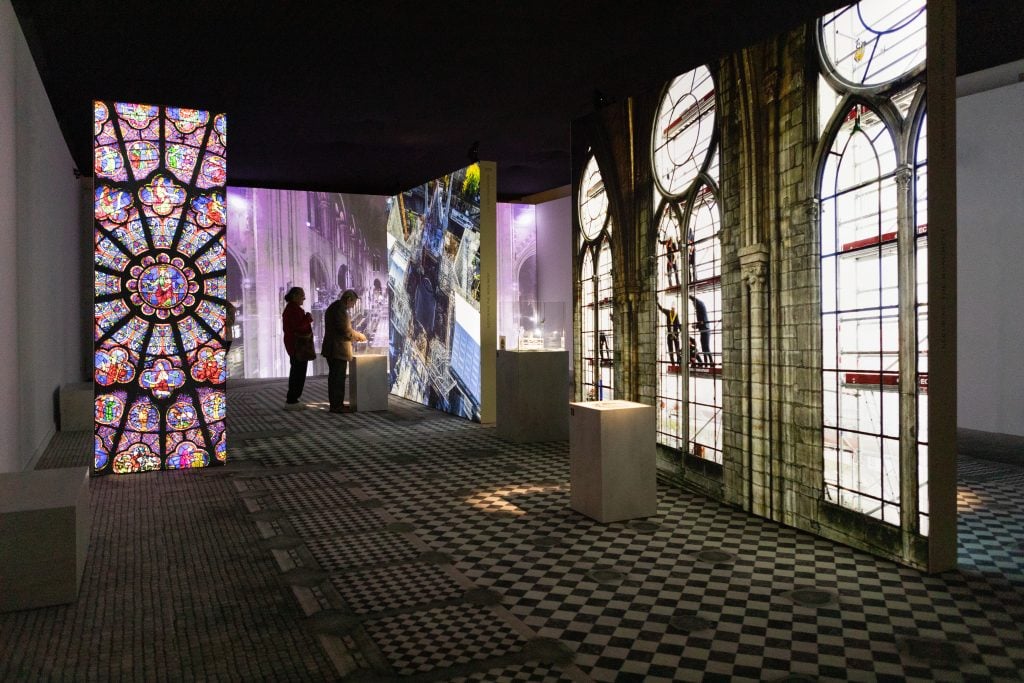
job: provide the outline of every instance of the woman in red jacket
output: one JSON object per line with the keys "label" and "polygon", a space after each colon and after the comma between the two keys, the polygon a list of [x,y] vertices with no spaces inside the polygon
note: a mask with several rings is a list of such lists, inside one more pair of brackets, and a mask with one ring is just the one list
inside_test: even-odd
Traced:
{"label": "woman in red jacket", "polygon": [[306,344],[312,349],[312,315],[301,308],[305,298],[305,291],[300,287],[291,287],[285,296],[286,305],[282,316],[284,336],[284,344],[290,360],[290,369],[286,402],[286,409],[291,410],[303,409],[304,405],[299,400],[303,391],[309,359],[300,353],[302,347]]}

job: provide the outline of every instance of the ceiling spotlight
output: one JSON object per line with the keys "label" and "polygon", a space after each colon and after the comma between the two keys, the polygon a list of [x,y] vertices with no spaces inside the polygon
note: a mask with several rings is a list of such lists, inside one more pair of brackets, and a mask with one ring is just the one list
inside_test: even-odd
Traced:
{"label": "ceiling spotlight", "polygon": [[593,102],[595,110],[600,109],[612,103],[612,101],[603,94],[600,90],[595,88],[593,95]]}

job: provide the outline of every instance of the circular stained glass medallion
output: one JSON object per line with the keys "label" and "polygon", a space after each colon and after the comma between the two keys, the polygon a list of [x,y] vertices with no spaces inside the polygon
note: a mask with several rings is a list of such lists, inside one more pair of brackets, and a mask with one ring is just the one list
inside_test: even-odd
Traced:
{"label": "circular stained glass medallion", "polygon": [[175,266],[168,264],[156,264],[145,269],[139,279],[139,291],[144,301],[155,309],[172,309],[182,301],[187,294],[188,282],[183,272]]}

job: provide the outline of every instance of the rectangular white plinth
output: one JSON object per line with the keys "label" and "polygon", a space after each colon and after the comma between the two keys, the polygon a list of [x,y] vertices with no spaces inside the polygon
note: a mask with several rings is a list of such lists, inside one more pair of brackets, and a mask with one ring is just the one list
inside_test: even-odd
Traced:
{"label": "rectangular white plinth", "polygon": [[90,527],[89,482],[89,468],[79,467],[0,474],[0,612],[35,608],[72,602],[76,600],[87,553]]}
{"label": "rectangular white plinth", "polygon": [[654,516],[657,512],[656,457],[655,433],[655,407],[628,401],[613,400],[570,403],[570,504],[573,509],[598,521],[605,523]]}
{"label": "rectangular white plinth", "polygon": [[59,394],[60,416],[60,431],[74,431],[91,430],[94,426],[94,384],[91,382],[67,384],[60,387]]}
{"label": "rectangular white plinth", "polygon": [[499,438],[518,443],[567,440],[569,427],[567,408],[569,400],[568,352],[564,351],[518,351],[498,350],[497,355],[497,398],[496,433]]}
{"label": "rectangular white plinth", "polygon": [[363,354],[354,356],[350,364],[350,404],[357,411],[363,412],[372,411],[383,411],[388,409],[388,356],[375,354]]}

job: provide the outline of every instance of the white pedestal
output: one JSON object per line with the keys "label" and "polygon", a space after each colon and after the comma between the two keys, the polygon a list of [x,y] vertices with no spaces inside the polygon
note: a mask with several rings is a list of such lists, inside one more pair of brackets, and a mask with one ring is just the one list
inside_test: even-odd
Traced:
{"label": "white pedestal", "polygon": [[61,385],[59,392],[60,418],[60,431],[73,431],[92,430],[94,426],[94,384],[90,382]]}
{"label": "white pedestal", "polygon": [[90,530],[89,469],[83,467],[0,474],[0,598],[0,612],[28,609],[67,603],[75,601],[85,562]]}
{"label": "white pedestal", "polygon": [[627,401],[610,400],[570,403],[570,504],[573,509],[602,523],[654,516],[657,512],[656,457],[655,433],[655,407]]}
{"label": "white pedestal", "polygon": [[569,422],[566,408],[569,401],[568,353],[564,351],[518,351],[498,350],[497,355],[497,398],[496,433],[499,438],[518,443],[566,440],[569,435]]}
{"label": "white pedestal", "polygon": [[386,355],[370,354],[354,355],[350,365],[350,404],[354,410],[361,412],[374,411],[383,411],[388,409],[388,360]]}

